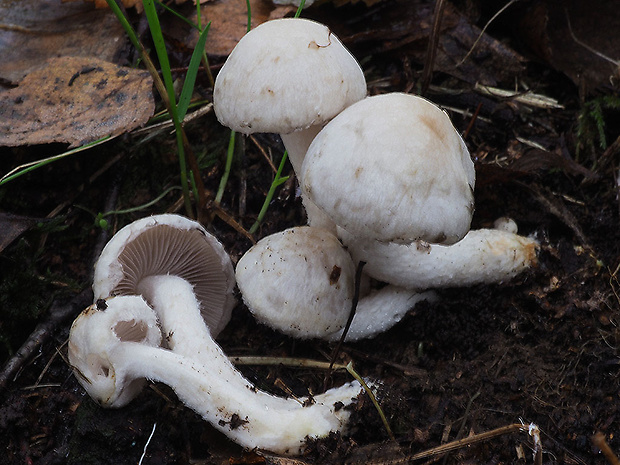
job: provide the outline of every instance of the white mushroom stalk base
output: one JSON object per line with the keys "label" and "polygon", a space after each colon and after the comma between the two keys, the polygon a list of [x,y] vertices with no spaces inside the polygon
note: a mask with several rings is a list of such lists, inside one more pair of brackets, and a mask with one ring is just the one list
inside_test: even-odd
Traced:
{"label": "white mushroom stalk base", "polygon": [[339,227],[338,234],[356,261],[366,261],[364,272],[373,278],[399,286],[421,289],[449,287],[463,287],[483,283],[497,283],[509,280],[536,263],[539,245],[536,240],[505,231],[494,229],[471,230],[462,240],[449,246],[423,243],[406,244],[386,243],[368,240],[360,240]]}
{"label": "white mushroom stalk base", "polygon": [[[437,295],[434,291],[419,292],[391,285],[387,285],[381,289],[372,291],[369,295],[363,296],[358,302],[357,308],[346,337],[346,342],[351,342],[374,337],[390,329],[399,322],[421,301],[433,302],[437,300]],[[338,341],[342,338],[343,328],[337,332],[327,335],[323,338],[332,341]]]}
{"label": "white mushroom stalk base", "polygon": [[[156,315],[140,296],[120,296],[108,300],[106,310],[87,309],[76,319],[71,330],[69,356],[81,383],[93,398],[104,406],[121,407],[133,398],[124,394],[124,388],[143,378],[167,384],[174,390],[180,400],[233,440],[244,447],[264,449],[279,453],[297,454],[301,452],[307,437],[321,437],[342,429],[350,413],[344,407],[351,404],[361,391],[359,383],[353,382],[314,397],[306,408],[302,404],[306,399],[297,400],[281,398],[258,390],[234,368],[221,349],[210,337],[203,341],[197,357],[154,346],[154,331],[158,332]],[[197,327],[206,327],[201,319],[200,326],[189,321],[182,325],[164,324],[170,344],[176,350],[190,351],[190,346],[179,343]],[[180,278],[166,277],[167,294],[178,283],[177,293],[173,290],[171,300],[179,298],[177,308],[163,313],[171,315],[186,303],[189,284]],[[128,337],[119,328],[133,328]]]}

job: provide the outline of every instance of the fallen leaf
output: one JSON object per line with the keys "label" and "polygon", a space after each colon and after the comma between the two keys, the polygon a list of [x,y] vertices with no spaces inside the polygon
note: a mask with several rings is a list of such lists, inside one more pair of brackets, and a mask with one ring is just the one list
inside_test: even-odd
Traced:
{"label": "fallen leaf", "polygon": [[[140,12],[142,4],[142,0],[121,0],[122,5],[126,8],[137,7]],[[108,8],[108,4],[107,4],[106,0],[82,0],[83,2],[88,3],[94,3],[96,8]],[[64,4],[66,2],[70,2],[81,1],[79,0],[62,0]]]}
{"label": "fallen leaf", "polygon": [[44,65],[48,58],[63,56],[88,56],[112,62],[126,43],[124,31],[115,16],[109,11],[94,9],[92,5],[79,4],[63,4],[55,0],[0,0],[0,71],[0,79],[13,84],[17,83],[28,74]]}
{"label": "fallen leaf", "polygon": [[34,226],[39,222],[43,220],[36,218],[8,213],[0,212],[0,252],[1,252],[16,239],[22,234]]}
{"label": "fallen leaf", "polygon": [[144,124],[153,113],[152,79],[148,72],[124,67],[92,58],[62,57],[49,60],[46,67],[29,74],[16,88],[0,93],[0,145],[11,146],[43,144],[54,142],[69,143],[71,147],[76,147],[105,136],[121,134]]}
{"label": "fallen leaf", "polygon": [[563,73],[589,93],[600,87],[618,87],[620,80],[620,36],[617,32],[620,27],[620,10],[617,3],[605,0],[592,0],[585,2],[578,0],[568,0],[561,2],[549,0],[540,0],[531,4],[515,22],[518,27],[519,39],[525,43],[541,58],[557,70]]}
{"label": "fallen leaf", "polygon": [[[136,7],[137,12],[141,12],[143,9],[142,4],[142,0],[121,0],[122,5],[126,8]],[[107,0],[82,0],[83,2],[88,3],[94,3],[95,7],[99,9],[104,8],[108,8]],[[184,3],[188,0],[176,0],[175,3],[178,4]],[[81,0],[62,0],[64,4],[64,2],[75,2]],[[202,0],[201,3],[202,3],[208,0]]]}
{"label": "fallen leaf", "polygon": [[[215,56],[227,56],[247,31],[247,9],[245,1],[220,1],[216,2],[208,2],[202,6],[201,11],[203,18],[208,18],[211,24],[205,47],[207,54]],[[277,9],[270,0],[250,0],[252,16],[252,28],[269,19],[272,12]],[[197,40],[197,34],[193,33],[191,46],[193,47]],[[196,21],[195,12],[191,20]],[[286,7],[279,7],[286,10]]]}

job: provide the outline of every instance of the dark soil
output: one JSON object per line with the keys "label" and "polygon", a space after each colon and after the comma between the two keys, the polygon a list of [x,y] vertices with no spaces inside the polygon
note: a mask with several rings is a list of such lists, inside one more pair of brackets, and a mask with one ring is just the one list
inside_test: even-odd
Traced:
{"label": "dark soil", "polygon": [[[532,423],[540,427],[544,464],[608,464],[591,437],[601,431],[612,450],[620,454],[620,284],[616,272],[620,262],[619,206],[617,180],[618,151],[611,143],[616,139],[618,116],[614,109],[605,111],[608,150],[577,138],[577,123],[583,103],[602,95],[618,97],[610,86],[580,92],[579,85],[538,57],[514,33],[492,31],[505,44],[527,57],[518,78],[540,93],[556,98],[564,108],[551,110],[479,95],[472,85],[445,72],[435,73],[427,97],[444,106],[467,111],[450,113],[457,128],[464,132],[477,168],[475,228],[489,226],[497,217],[508,216],[516,221],[522,234],[535,236],[541,243],[538,265],[510,282],[439,291],[440,302],[419,305],[394,329],[371,340],[344,345],[340,358],[352,362],[362,376],[383,381],[379,399],[396,438],[391,442],[372,403],[362,399],[353,415],[350,431],[312,443],[300,461],[307,463],[408,463],[408,457],[441,444],[522,422],[525,429],[483,438],[450,453],[421,459],[446,463],[535,463],[527,427]],[[172,210],[179,196],[176,190],[148,210],[107,217],[112,226],[108,234],[94,225],[94,213],[140,205],[156,197],[169,185],[179,185],[174,140],[165,134],[141,146],[133,136],[40,169],[0,189],[1,210],[37,219],[46,217],[56,206],[68,202],[51,220],[36,222],[0,254],[1,362],[5,363],[39,324],[49,324],[37,349],[6,382],[0,393],[0,464],[137,464],[146,449],[143,463],[285,463],[291,461],[242,451],[181,404],[166,386],[152,385],[126,408],[108,411],[95,405],[79,386],[64,358],[70,322],[90,300],[91,265],[106,238],[119,227],[148,214]],[[389,28],[387,8],[403,4],[387,0],[373,7],[350,5],[337,9],[328,4],[307,12],[337,29],[368,71],[370,94],[415,89],[422,76],[423,62],[418,61],[410,43],[392,43],[384,33],[369,38],[368,30]],[[252,224],[274,175],[260,150],[270,153],[277,166],[283,151],[277,136],[261,135],[245,141],[245,154],[237,158],[221,207],[246,228]],[[322,341],[295,341],[257,324],[241,303],[219,341],[228,355],[290,356],[326,360],[334,346]],[[186,128],[200,162],[206,189],[217,191],[228,134],[209,114]],[[274,381],[280,380],[300,396],[323,389],[324,371],[278,367],[240,367],[261,388],[283,395]],[[256,238],[305,222],[301,203],[291,180],[278,193]],[[235,263],[251,243],[217,216],[207,227],[224,242]],[[0,161],[2,173],[21,163],[42,157],[55,147],[32,147],[10,151]],[[469,19],[482,26],[489,15],[483,8]],[[497,78],[496,86],[511,89],[515,79]],[[93,178],[109,159],[120,154],[115,163]],[[335,385],[349,378],[338,372],[329,381]],[[206,80],[197,87],[208,98],[210,91]]]}

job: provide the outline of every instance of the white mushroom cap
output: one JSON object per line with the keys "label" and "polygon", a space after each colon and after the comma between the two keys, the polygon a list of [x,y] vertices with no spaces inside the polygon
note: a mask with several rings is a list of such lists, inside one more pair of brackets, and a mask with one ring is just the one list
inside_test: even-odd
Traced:
{"label": "white mushroom cap", "polygon": [[293,228],[265,237],[247,251],[237,264],[236,271],[237,284],[249,309],[259,321],[287,335],[306,338],[321,337],[339,331],[346,323],[354,292],[355,267],[349,254],[334,235],[323,229],[303,226]]}
{"label": "white mushroom cap", "polygon": [[464,142],[454,128],[445,112],[427,100],[413,95],[396,93],[369,97],[348,107],[324,127],[314,139],[308,150],[302,167],[301,182],[303,192],[337,224],[355,236],[387,242],[410,243],[418,239],[436,243],[453,243],[461,239],[469,229],[473,210],[474,166]]}
{"label": "white mushroom cap", "polygon": [[310,20],[297,18],[286,18],[265,22],[246,34],[235,47],[217,76],[213,94],[214,107],[218,120],[224,125],[236,131],[246,134],[256,132],[289,133],[328,121],[350,104],[363,98],[366,94],[366,82],[359,64],[327,26]]}
{"label": "white mushroom cap", "polygon": [[[117,408],[126,405],[140,393],[145,383],[144,377],[135,377],[127,373],[126,365],[131,360],[125,359],[126,364],[119,366],[117,357],[125,354],[115,354],[116,344],[111,341],[111,336],[120,342],[130,342],[153,348],[159,347],[161,340],[161,334],[156,315],[151,309],[144,310],[145,303],[141,296],[128,296],[122,298],[123,315],[121,320],[115,311],[106,312],[107,302],[101,305],[95,304],[84,310],[73,323],[68,344],[68,353],[69,361],[76,374],[76,378],[94,400],[104,406]],[[98,324],[92,324],[93,319]]]}
{"label": "white mushroom cap", "polygon": [[234,271],[230,258],[221,243],[198,223],[182,216],[171,214],[163,214],[144,218],[136,221],[119,230],[104,248],[95,266],[93,289],[95,300],[115,295],[140,295],[139,285],[141,280],[150,276],[161,275],[176,275],[190,282],[200,303],[202,315],[214,338],[222,330],[229,321],[234,303],[233,291],[235,284]]}

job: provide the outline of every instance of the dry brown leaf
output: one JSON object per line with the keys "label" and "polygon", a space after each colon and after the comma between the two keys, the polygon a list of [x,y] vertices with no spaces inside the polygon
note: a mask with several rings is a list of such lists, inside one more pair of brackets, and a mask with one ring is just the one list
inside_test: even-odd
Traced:
{"label": "dry brown leaf", "polygon": [[124,67],[91,58],[73,57],[62,57],[49,60],[47,66],[28,75],[17,88],[0,93],[0,145],[11,146],[41,144],[56,142],[69,143],[71,147],[79,146],[105,136],[118,134],[129,131],[144,124],[153,113],[152,79],[148,72]]}
{"label": "dry brown leaf", "polygon": [[[202,18],[208,18],[211,24],[205,47],[206,53],[216,56],[227,56],[247,30],[247,10],[245,1],[219,1],[205,3],[201,9]],[[252,28],[269,19],[272,12],[276,8],[270,0],[250,0],[252,15]],[[194,34],[193,46],[198,36]],[[192,20],[196,21],[195,12]],[[279,7],[285,9],[288,7]]]}
{"label": "dry brown leaf", "polygon": [[[142,0],[121,0],[122,5],[126,8],[136,7],[136,10],[140,12],[142,11]],[[82,0],[85,3],[94,3],[96,8],[100,9],[109,7],[106,0]],[[178,4],[184,3],[188,0],[175,0],[175,3]],[[62,0],[63,3],[68,2],[75,2],[80,0]],[[201,3],[202,3],[207,0],[202,0]]]}
{"label": "dry brown leaf", "polygon": [[87,56],[112,61],[126,43],[124,31],[115,16],[109,11],[95,10],[92,5],[76,4],[63,4],[55,0],[0,0],[0,79],[15,84],[28,74],[44,65],[48,58],[62,56]]}
{"label": "dry brown leaf", "polygon": [[45,221],[43,219],[8,213],[0,212],[0,252],[2,251],[16,239],[25,232],[41,221]]}

